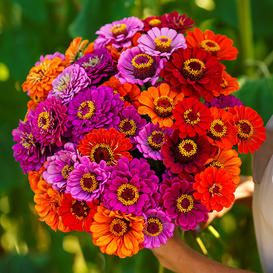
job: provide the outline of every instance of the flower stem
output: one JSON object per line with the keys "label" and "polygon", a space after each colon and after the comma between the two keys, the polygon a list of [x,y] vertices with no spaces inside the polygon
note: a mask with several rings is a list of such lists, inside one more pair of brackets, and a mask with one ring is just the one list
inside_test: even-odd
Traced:
{"label": "flower stem", "polygon": [[164,267],[160,264],[159,263],[159,268],[158,273],[164,273]]}

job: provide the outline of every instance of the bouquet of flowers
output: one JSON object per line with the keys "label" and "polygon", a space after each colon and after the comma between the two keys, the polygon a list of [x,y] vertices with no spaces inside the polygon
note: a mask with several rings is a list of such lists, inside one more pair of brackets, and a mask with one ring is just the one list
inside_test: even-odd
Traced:
{"label": "bouquet of flowers", "polygon": [[172,236],[176,226],[185,231],[197,229],[200,224],[208,219],[208,213],[231,206],[234,200],[234,192],[240,180],[240,160],[237,153],[253,153],[265,140],[265,131],[261,117],[252,109],[243,105],[232,93],[239,89],[237,79],[228,74],[222,61],[236,60],[238,52],[231,39],[208,30],[202,31],[198,28],[193,28],[193,20],[186,15],[173,12],[159,16],[154,16],[141,20],[135,17],[126,18],[103,26],[96,32],[97,38],[92,43],[79,37],[73,40],[63,55],[59,52],[43,56],[30,70],[22,87],[30,98],[25,118],[13,132],[15,144],[13,148],[15,159],[19,162],[24,173],[28,174],[29,182],[34,194],[35,209],[41,220],[54,230],[88,232],[92,237],[93,242],[104,253],[122,258],[134,255],[142,248],[157,248]]}

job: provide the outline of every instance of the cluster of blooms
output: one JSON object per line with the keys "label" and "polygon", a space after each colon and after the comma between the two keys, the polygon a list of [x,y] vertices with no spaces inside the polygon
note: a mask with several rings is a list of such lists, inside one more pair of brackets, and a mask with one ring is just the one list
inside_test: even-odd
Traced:
{"label": "cluster of blooms", "polygon": [[34,193],[35,209],[40,218],[54,230],[89,232],[92,236],[93,242],[104,253],[126,257],[136,254],[142,248],[155,248],[165,243],[173,234],[176,225],[184,230],[194,230],[208,218],[208,213],[214,210],[219,211],[233,203],[235,189],[240,179],[240,160],[237,153],[253,153],[265,140],[265,131],[261,117],[252,109],[245,106],[231,94],[239,88],[237,79],[228,74],[222,61],[235,60],[238,52],[231,39],[208,30],[204,31],[193,27],[193,21],[185,15],[173,12],[162,16],[150,17],[143,20],[133,17],[126,18],[101,27],[97,32],[98,37],[93,43],[77,38],[73,40],[64,55],[59,53],[43,56],[29,72],[23,86],[30,98],[26,117],[13,132],[15,144],[13,148],[15,160],[19,161],[23,172],[28,174],[30,185]]}

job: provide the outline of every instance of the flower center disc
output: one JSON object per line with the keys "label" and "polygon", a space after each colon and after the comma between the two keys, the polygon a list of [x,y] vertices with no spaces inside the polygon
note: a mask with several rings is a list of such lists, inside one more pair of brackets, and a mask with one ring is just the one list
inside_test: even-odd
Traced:
{"label": "flower center disc", "polygon": [[216,52],[220,50],[220,48],[219,44],[212,40],[206,39],[208,40],[203,40],[200,45],[201,47],[202,48],[207,51],[212,52]]}
{"label": "flower center disc", "polygon": [[135,204],[138,201],[139,197],[139,192],[137,188],[133,185],[126,183],[128,184],[123,184],[119,187],[117,191],[117,195],[118,199],[123,205],[128,206]]}
{"label": "flower center disc", "polygon": [[160,36],[154,39],[155,47],[156,50],[162,52],[170,52],[172,48],[171,47],[172,39],[167,36]]}
{"label": "flower center disc", "polygon": [[135,136],[137,127],[135,122],[134,120],[124,119],[120,122],[119,127],[119,131],[123,133],[127,136]]}
{"label": "flower center disc", "polygon": [[154,58],[153,57],[149,55],[144,53],[139,53],[141,54],[137,54],[132,60],[131,63],[134,68],[134,75],[135,77],[140,79],[143,80],[149,77],[152,77],[154,74],[156,70]]}
{"label": "flower center disc", "polygon": [[176,206],[179,212],[185,213],[189,212],[193,209],[194,203],[193,197],[191,195],[185,194],[183,194],[177,199]]}
{"label": "flower center disc", "polygon": [[129,223],[126,221],[122,219],[116,218],[114,218],[111,223],[110,226],[110,232],[114,235],[120,237],[124,235],[128,230],[129,226]]}
{"label": "flower center disc", "polygon": [[153,131],[151,135],[149,136],[147,140],[149,145],[153,150],[158,150],[156,151],[160,150],[163,144],[164,140],[164,133],[160,131]]}
{"label": "flower center disc", "polygon": [[155,18],[149,21],[149,25],[153,27],[157,26],[161,24],[161,20]]}
{"label": "flower center disc", "polygon": [[97,144],[91,148],[90,157],[91,161],[96,161],[94,162],[98,163],[102,160],[104,160],[108,165],[113,163],[114,159],[114,155],[112,150],[110,146],[105,144]]}
{"label": "flower center disc", "polygon": [[145,230],[143,231],[148,235],[154,237],[160,235],[163,229],[163,227],[162,223],[159,219],[154,217],[149,217],[147,221]]}
{"label": "flower center disc", "polygon": [[178,146],[179,155],[179,160],[183,161],[187,161],[185,162],[192,160],[193,158],[197,153],[198,146],[197,145],[195,141],[191,139],[185,139],[181,141]]}
{"label": "flower center disc", "polygon": [[254,133],[254,128],[250,121],[246,120],[239,120],[237,123],[238,134],[239,138],[244,139],[249,139]]}
{"label": "flower center disc", "polygon": [[28,134],[27,133],[23,133],[23,137],[22,135],[21,140],[20,142],[23,147],[27,149],[30,149],[31,146],[35,146],[35,145],[32,133]]}
{"label": "flower center disc", "polygon": [[45,131],[49,129],[50,125],[50,113],[45,111],[43,112],[41,112],[38,117],[38,127]]}
{"label": "flower center disc", "polygon": [[71,213],[78,219],[82,219],[86,217],[87,217],[88,213],[89,213],[90,209],[87,205],[85,201],[83,201],[73,200],[72,203],[71,209]]}
{"label": "flower center disc", "polygon": [[195,125],[199,123],[200,121],[200,112],[195,113],[194,114],[193,109],[189,108],[191,109],[187,109],[184,113],[184,119],[187,124]]}
{"label": "flower center disc", "polygon": [[154,102],[154,110],[159,117],[168,117],[172,115],[173,105],[173,101],[170,97],[166,96],[159,96],[161,97],[157,97]]}
{"label": "flower center disc", "polygon": [[224,168],[224,164],[223,164],[220,162],[216,160],[213,160],[209,165],[209,166],[218,168],[219,169]]}
{"label": "flower center disc", "polygon": [[98,65],[100,62],[101,61],[99,56],[92,56],[94,57],[90,57],[87,62],[82,63],[82,66],[86,69],[90,67],[92,67],[92,68]]}
{"label": "flower center disc", "polygon": [[67,164],[67,165],[64,166],[61,172],[63,178],[67,180],[71,171],[75,168],[74,167]]}
{"label": "flower center disc", "polygon": [[85,173],[80,180],[80,185],[82,189],[86,192],[92,193],[94,191],[98,188],[98,182],[95,175],[90,173]]}
{"label": "flower center disc", "polygon": [[222,120],[218,119],[215,120],[214,119],[210,126],[210,136],[213,138],[219,139],[225,136],[227,132],[227,128]]}
{"label": "flower center disc", "polygon": [[183,65],[182,71],[185,78],[188,78],[193,81],[197,81],[197,80],[201,79],[205,71],[206,67],[204,63],[200,60],[195,58],[191,58],[191,59],[186,60]]}
{"label": "flower center disc", "polygon": [[115,25],[111,28],[112,35],[113,34],[115,36],[121,35],[124,34],[124,35],[127,34],[127,28],[126,24],[117,24]]}
{"label": "flower center disc", "polygon": [[213,184],[209,189],[209,191],[211,194],[212,195],[221,195],[222,185],[218,184]]}
{"label": "flower center disc", "polygon": [[91,101],[83,101],[78,108],[77,115],[80,119],[85,120],[89,119],[94,115],[95,107],[94,103]]}

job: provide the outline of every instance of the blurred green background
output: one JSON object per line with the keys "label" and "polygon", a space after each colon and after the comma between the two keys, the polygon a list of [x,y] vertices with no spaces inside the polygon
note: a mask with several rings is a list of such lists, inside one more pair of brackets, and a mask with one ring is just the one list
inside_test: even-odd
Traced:
{"label": "blurred green background", "polygon": [[[225,34],[234,39],[236,45],[240,50],[239,61],[227,63],[229,73],[239,78],[242,88],[237,94],[245,103],[258,111],[266,122],[273,112],[273,81],[272,77],[273,49],[273,0],[186,0],[182,1],[162,0],[20,0],[0,0],[0,273],[7,273],[84,273],[115,272],[119,273],[158,272],[158,262],[148,250],[141,251],[137,256],[123,260],[104,256],[92,244],[88,235],[75,233],[67,234],[55,233],[44,224],[39,222],[33,207],[33,196],[25,176],[23,176],[18,164],[13,160],[11,147],[12,145],[11,130],[17,126],[18,120],[23,118],[26,108],[27,97],[21,90],[21,85],[29,70],[41,54],[51,53],[57,51],[63,52],[73,37],[80,36],[92,40],[95,32],[101,25],[131,15],[142,17],[161,14],[175,10],[186,13],[195,20],[196,25],[204,29],[209,28],[217,32]],[[226,264],[240,268],[247,268],[256,272],[261,272],[254,234],[251,208],[241,205],[235,205],[230,213],[212,223],[220,237],[211,229],[207,229],[200,233],[186,235],[186,240],[200,252],[200,241],[204,245],[210,257]],[[249,156],[244,156],[243,174],[251,175]]]}

